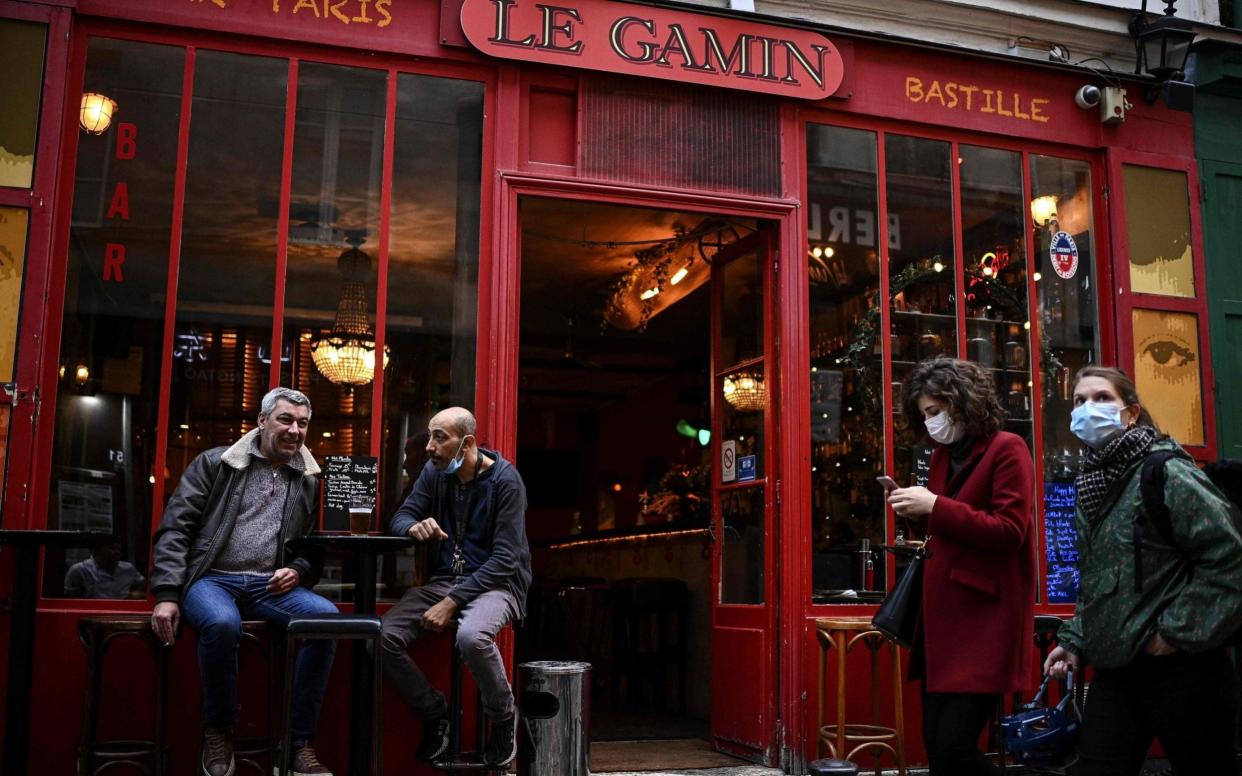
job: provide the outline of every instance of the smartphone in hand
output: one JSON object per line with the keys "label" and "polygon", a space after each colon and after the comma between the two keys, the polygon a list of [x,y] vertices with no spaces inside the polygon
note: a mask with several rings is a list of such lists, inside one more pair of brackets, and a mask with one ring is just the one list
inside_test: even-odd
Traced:
{"label": "smartphone in hand", "polygon": [[900,487],[894,479],[887,475],[881,475],[876,478],[886,492],[896,489]]}

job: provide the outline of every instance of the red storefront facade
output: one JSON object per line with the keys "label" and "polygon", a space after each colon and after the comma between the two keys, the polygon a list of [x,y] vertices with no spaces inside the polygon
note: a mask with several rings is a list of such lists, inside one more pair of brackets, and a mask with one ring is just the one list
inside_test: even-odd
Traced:
{"label": "red storefront facade", "polygon": [[[815,755],[819,648],[814,619],[870,613],[898,570],[877,556],[876,580],[859,581],[849,555],[861,537],[883,545],[904,529],[868,489],[877,474],[917,478],[922,448],[907,438],[897,386],[912,363],[938,352],[992,364],[1014,428],[1029,439],[1038,467],[1041,592],[1037,612],[1073,612],[1063,523],[1065,482],[1073,482],[1066,384],[1073,368],[1089,361],[1120,365],[1169,408],[1158,418],[1202,461],[1215,457],[1209,348],[1191,116],[1143,101],[1139,83],[1123,123],[1103,124],[1096,109],[1079,109],[1073,95],[1087,79],[1078,71],[669,8],[595,2],[536,13],[532,4],[404,0],[68,0],[48,3],[0,2],[0,19],[47,26],[36,146],[30,183],[0,187],[0,208],[26,213],[17,343],[9,406],[3,527],[72,528],[101,517],[73,500],[99,498],[108,484],[106,528],[121,536],[122,554],[141,572],[150,562],[143,548],[181,471],[195,453],[248,427],[256,396],[273,384],[313,385],[331,403],[315,453],[370,455],[380,460],[381,499],[389,512],[399,494],[402,441],[419,429],[410,408],[463,403],[476,408],[483,438],[522,466],[524,249],[545,236],[525,228],[537,206],[553,214],[538,223],[544,232],[578,205],[717,218],[715,263],[703,254],[712,441],[703,445],[712,507],[705,529],[710,598],[704,605],[710,731],[724,751],[796,770]],[[74,557],[47,558],[38,613],[31,760],[47,773],[72,773],[85,682],[75,621],[84,614],[149,611],[151,599],[72,598],[59,583]],[[369,379],[348,391],[311,377],[311,350],[336,307],[336,253],[346,244],[375,258],[356,279],[375,313]],[[197,751],[197,669],[187,644],[174,652],[169,726],[177,772]],[[334,673],[319,745],[325,761],[344,763],[346,661]],[[79,127],[81,94],[118,89],[115,125],[101,136]],[[584,531],[549,528],[562,518],[554,506],[532,512],[531,537],[551,544]],[[916,687],[905,694],[908,759],[921,759]],[[732,398],[742,374],[768,387],[744,417]],[[417,723],[389,697],[385,733],[398,740]],[[730,479],[719,470],[727,448],[756,467],[748,476]],[[653,295],[619,300],[647,317],[669,309],[641,305],[672,286],[657,274]],[[472,49],[488,31],[514,52],[500,60]],[[653,533],[605,522],[602,507],[594,526],[605,539]],[[351,142],[368,162],[357,174],[334,167]],[[419,646],[434,678],[448,675],[440,646]],[[134,713],[107,723],[146,729],[150,707],[134,700]],[[410,746],[387,746],[388,768],[413,766]],[[1150,261],[1146,243],[1164,239],[1151,223],[1177,222]],[[863,715],[867,670],[850,676]],[[91,411],[126,419],[114,434]],[[444,271],[420,263],[432,255],[452,264]]]}

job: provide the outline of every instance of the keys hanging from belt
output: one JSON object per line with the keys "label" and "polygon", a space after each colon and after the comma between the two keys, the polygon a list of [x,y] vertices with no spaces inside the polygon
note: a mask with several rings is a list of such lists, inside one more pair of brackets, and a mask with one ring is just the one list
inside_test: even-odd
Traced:
{"label": "keys hanging from belt", "polygon": [[455,576],[463,576],[465,571],[465,560],[460,547],[456,547],[452,559],[451,573]]}

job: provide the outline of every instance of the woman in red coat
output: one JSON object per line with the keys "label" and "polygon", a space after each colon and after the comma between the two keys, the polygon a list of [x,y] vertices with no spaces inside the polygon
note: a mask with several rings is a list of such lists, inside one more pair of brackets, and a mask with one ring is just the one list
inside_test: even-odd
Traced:
{"label": "woman in red coat", "polygon": [[979,738],[1002,693],[1027,689],[1033,658],[1033,623],[1036,570],[1034,523],[1034,467],[1024,439],[1002,430],[1005,418],[990,373],[972,362],[940,357],[917,365],[907,380],[905,410],[912,429],[924,428],[936,445],[931,460],[928,486],[893,489],[888,500],[898,516],[924,520],[929,541],[923,588],[923,613],[911,654],[909,678],[923,680],[923,733],[932,776],[966,776],[996,772],[978,749]]}

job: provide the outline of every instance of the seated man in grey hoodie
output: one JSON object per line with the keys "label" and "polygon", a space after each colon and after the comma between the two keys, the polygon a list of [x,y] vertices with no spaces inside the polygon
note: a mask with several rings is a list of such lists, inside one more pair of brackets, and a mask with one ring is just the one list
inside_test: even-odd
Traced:
{"label": "seated man in grey hoodie", "polygon": [[465,408],[455,407],[438,412],[429,422],[428,458],[408,497],[392,518],[390,533],[431,543],[431,576],[426,585],[409,590],[383,618],[384,671],[407,704],[425,721],[417,757],[431,762],[443,755],[449,744],[450,720],[444,695],[433,687],[407,654],[408,645],[426,632],[442,632],[457,623],[456,643],[481,692],[484,710],[491,723],[483,757],[489,765],[506,767],[516,755],[516,712],[513,695],[495,639],[498,632],[515,618],[522,618],[531,576],[531,559],[525,530],[526,488],[515,467],[497,453],[477,446],[475,417]]}

